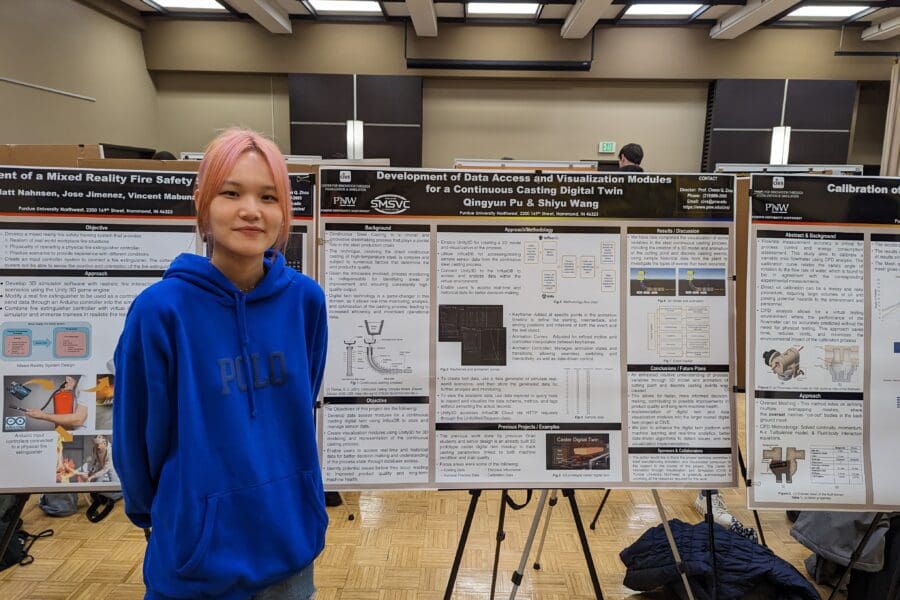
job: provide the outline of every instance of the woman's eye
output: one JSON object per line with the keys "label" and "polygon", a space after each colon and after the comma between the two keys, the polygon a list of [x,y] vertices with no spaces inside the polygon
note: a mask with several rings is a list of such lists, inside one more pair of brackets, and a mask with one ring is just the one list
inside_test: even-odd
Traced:
{"label": "woman's eye", "polygon": [[271,195],[263,195],[262,199],[267,202],[277,202],[277,198],[275,196]]}
{"label": "woman's eye", "polygon": [[224,190],[219,194],[222,196],[228,197],[230,198],[234,198],[238,197],[238,193],[236,191],[232,190]]}

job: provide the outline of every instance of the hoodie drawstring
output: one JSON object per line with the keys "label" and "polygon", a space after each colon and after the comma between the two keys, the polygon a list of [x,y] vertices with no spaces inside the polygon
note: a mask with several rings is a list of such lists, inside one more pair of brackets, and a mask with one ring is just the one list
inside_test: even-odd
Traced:
{"label": "hoodie drawstring", "polygon": [[255,381],[253,377],[248,348],[250,343],[249,334],[246,319],[246,295],[240,292],[236,292],[235,295],[237,313],[238,329],[241,347],[241,355],[243,359],[247,389],[250,414],[252,418],[256,416],[255,398],[254,393]]}

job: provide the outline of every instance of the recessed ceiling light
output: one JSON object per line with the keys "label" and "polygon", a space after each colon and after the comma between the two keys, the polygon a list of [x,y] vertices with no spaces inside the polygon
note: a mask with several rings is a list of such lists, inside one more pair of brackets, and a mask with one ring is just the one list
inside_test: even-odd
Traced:
{"label": "recessed ceiling light", "polygon": [[168,9],[206,10],[226,11],[225,7],[215,0],[153,0],[154,3],[163,8]]}
{"label": "recessed ceiling light", "polygon": [[381,14],[382,12],[378,2],[373,0],[310,0],[310,4],[317,13],[370,13]]}
{"label": "recessed ceiling light", "polygon": [[848,18],[858,13],[869,10],[869,6],[853,5],[807,5],[799,8],[786,15],[791,18],[826,18],[843,19]]}
{"label": "recessed ceiling light", "polygon": [[523,15],[532,16],[536,14],[540,6],[538,3],[517,3],[495,2],[469,2],[467,5],[467,12],[471,15],[495,15],[499,16],[510,15]]}
{"label": "recessed ceiling light", "polygon": [[690,16],[703,6],[702,4],[631,4],[624,15],[631,16]]}

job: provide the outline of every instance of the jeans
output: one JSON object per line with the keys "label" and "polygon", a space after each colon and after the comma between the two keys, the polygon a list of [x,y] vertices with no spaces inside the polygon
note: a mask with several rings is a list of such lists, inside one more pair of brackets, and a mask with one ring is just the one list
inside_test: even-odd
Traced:
{"label": "jeans", "polygon": [[300,572],[265,589],[261,592],[253,596],[253,600],[312,600],[315,596],[316,589],[314,585],[313,574],[313,564],[310,564]]}

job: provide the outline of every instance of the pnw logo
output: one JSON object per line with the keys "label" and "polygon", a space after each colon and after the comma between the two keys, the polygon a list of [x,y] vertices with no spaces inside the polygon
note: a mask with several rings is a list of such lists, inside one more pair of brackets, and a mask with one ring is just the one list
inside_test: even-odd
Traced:
{"label": "pnw logo", "polygon": [[333,201],[335,206],[341,208],[354,208],[356,205],[357,198],[353,196],[334,196]]}
{"label": "pnw logo", "polygon": [[787,214],[789,211],[790,203],[765,203],[765,208],[766,212],[777,214]]}
{"label": "pnw logo", "polygon": [[384,194],[371,199],[371,208],[380,213],[390,215],[400,214],[406,212],[410,206],[409,200],[402,196],[394,194]]}

